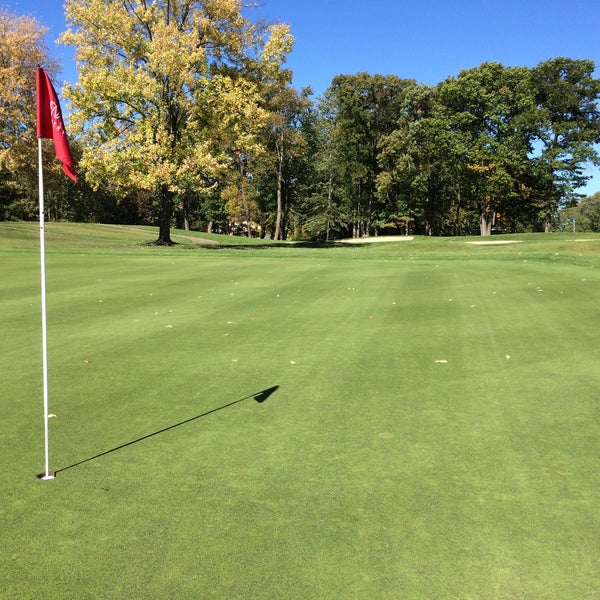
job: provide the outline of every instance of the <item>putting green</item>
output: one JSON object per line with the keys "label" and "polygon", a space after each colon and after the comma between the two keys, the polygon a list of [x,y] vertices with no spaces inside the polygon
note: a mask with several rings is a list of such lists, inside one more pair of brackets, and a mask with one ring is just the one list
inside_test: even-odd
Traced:
{"label": "putting green", "polygon": [[49,340],[51,468],[59,471],[57,479],[43,483],[35,477],[43,468],[38,257],[34,234],[22,225],[0,244],[0,312],[2,389],[0,441],[5,458],[0,495],[3,512],[1,577],[6,598],[188,598],[596,598],[599,590],[600,488],[597,445],[600,278],[597,236],[583,243],[570,236],[519,236],[519,245],[468,247],[462,239],[416,239],[410,243],[312,247],[270,245],[156,248],[144,245],[154,235],[131,231],[127,241],[108,228],[49,224],[48,287]]}

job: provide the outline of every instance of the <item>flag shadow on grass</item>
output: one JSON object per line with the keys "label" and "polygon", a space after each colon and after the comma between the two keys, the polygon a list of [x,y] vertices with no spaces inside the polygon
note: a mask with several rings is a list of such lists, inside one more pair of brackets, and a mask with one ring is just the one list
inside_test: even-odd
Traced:
{"label": "flag shadow on grass", "polygon": [[79,461],[66,467],[54,471],[56,475],[61,472],[66,470],[100,458],[104,456],[138,443],[150,438],[156,436],[217,412],[249,399],[253,398],[256,402],[261,403],[268,399],[280,386],[276,385],[256,393],[223,405],[200,414],[182,421],[156,431],[143,436],[120,445],[116,447]]}

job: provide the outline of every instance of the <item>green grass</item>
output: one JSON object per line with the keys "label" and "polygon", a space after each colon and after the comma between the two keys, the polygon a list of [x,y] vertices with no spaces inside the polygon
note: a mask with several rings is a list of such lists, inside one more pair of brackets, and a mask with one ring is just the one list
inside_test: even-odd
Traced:
{"label": "green grass", "polygon": [[[218,245],[198,245],[177,231],[178,248],[153,248],[154,230],[52,223],[46,228],[50,383],[50,458],[58,478],[47,482],[35,478],[43,469],[43,438],[38,233],[34,224],[0,223],[1,443],[2,448],[0,598],[396,599],[401,598],[579,599],[600,597],[599,365],[600,287],[600,236],[572,234],[507,236],[520,242],[504,246],[468,246],[462,238],[421,239],[391,244],[306,246],[283,245],[213,236]],[[252,395],[279,386],[263,403],[254,402]]]}

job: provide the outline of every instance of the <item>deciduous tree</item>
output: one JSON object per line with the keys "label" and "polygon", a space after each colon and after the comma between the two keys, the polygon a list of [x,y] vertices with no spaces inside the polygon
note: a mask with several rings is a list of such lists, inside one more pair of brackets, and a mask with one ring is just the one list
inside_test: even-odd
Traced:
{"label": "deciduous tree", "polygon": [[484,63],[478,67],[463,71],[455,78],[449,78],[438,85],[438,100],[450,124],[451,130],[460,132],[467,162],[463,180],[465,185],[464,194],[478,211],[481,235],[489,235],[497,214],[514,211],[515,203],[524,202],[527,196],[525,187],[520,184],[522,172],[528,163],[535,131],[535,106],[529,71],[526,67],[505,67],[499,63]]}
{"label": "deciduous tree", "polygon": [[[241,0],[67,0],[65,7],[69,29],[63,36],[64,43],[75,45],[79,70],[79,82],[67,91],[72,107],[72,122],[84,141],[83,163],[90,181],[96,186],[107,185],[125,192],[137,189],[147,190],[155,199],[159,234],[157,244],[171,244],[170,227],[176,201],[189,193],[202,194],[213,187],[230,163],[231,153],[221,137],[231,142],[232,132],[221,119],[225,105],[246,116],[256,101],[254,94],[244,96],[245,80],[252,81],[263,64],[271,64],[271,54],[265,53],[283,33],[281,27],[266,27],[250,22],[243,14]],[[238,141],[238,148],[243,151],[244,142]]]}
{"label": "deciduous tree", "polygon": [[[4,9],[0,10],[0,218],[28,217],[37,210],[37,164],[35,92],[35,69],[42,64],[54,79],[59,68],[57,61],[51,57],[44,40],[47,29],[32,17],[16,15]],[[48,172],[48,190],[52,189],[50,182],[54,160],[49,153],[45,162]]]}
{"label": "deciduous tree", "polygon": [[600,141],[600,114],[597,101],[600,94],[600,79],[594,78],[594,61],[559,57],[539,64],[532,72],[532,78],[539,118],[539,124],[537,136],[538,150],[534,158],[539,186],[543,192],[540,196],[539,209],[544,214],[546,230],[550,229],[552,215],[562,200],[572,198],[575,191],[586,183],[589,178],[585,173],[585,163],[600,164],[600,158],[596,146]]}
{"label": "deciduous tree", "polygon": [[339,171],[344,187],[344,197],[348,213],[353,215],[353,235],[357,237],[370,234],[376,220],[380,218],[380,210],[376,188],[377,184],[379,147],[383,138],[394,131],[401,109],[406,91],[415,85],[414,80],[404,80],[394,76],[372,75],[364,73],[353,75],[342,75],[335,77],[327,93],[335,113],[335,126],[332,130]]}

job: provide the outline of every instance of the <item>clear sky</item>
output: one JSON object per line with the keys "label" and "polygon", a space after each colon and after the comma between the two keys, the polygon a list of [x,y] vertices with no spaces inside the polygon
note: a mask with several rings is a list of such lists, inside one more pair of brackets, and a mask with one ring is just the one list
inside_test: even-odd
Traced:
{"label": "clear sky", "polygon": [[[258,8],[248,11],[248,15],[289,24],[296,41],[287,65],[294,71],[294,82],[297,87],[311,86],[318,97],[326,90],[335,75],[361,72],[391,74],[432,85],[486,61],[498,61],[507,66],[534,66],[547,59],[560,56],[591,59],[598,65],[596,76],[600,77],[600,0],[505,0],[501,2],[488,2],[480,0],[422,0],[410,2],[398,0],[258,0]],[[17,14],[33,15],[50,29],[48,37],[52,51],[62,60],[64,81],[74,82],[76,75],[71,50],[56,46],[52,43],[65,28],[62,0],[0,0],[0,5]],[[592,194],[600,189],[600,170],[593,169],[594,179],[583,192]]]}

